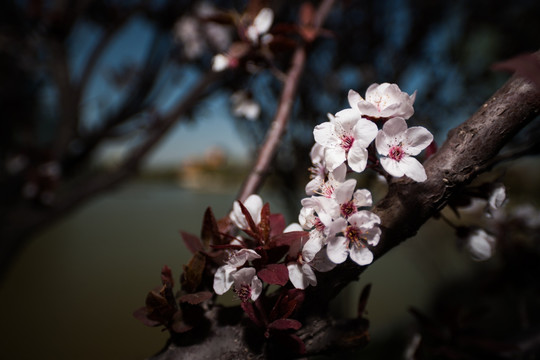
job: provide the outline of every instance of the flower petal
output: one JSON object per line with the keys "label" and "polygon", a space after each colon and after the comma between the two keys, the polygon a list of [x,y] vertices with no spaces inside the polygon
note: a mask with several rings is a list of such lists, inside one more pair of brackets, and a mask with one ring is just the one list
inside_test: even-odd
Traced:
{"label": "flower petal", "polygon": [[359,93],[351,89],[348,93],[348,101],[351,108],[356,110],[357,108],[357,104],[363,99]]}
{"label": "flower petal", "polygon": [[426,180],[427,176],[424,168],[422,164],[418,160],[413,157],[405,156],[398,163],[397,161],[399,167],[404,174],[413,180],[418,182],[422,182]]}
{"label": "flower petal", "polygon": [[353,129],[353,135],[355,139],[355,144],[358,143],[362,147],[367,148],[377,135],[378,131],[377,125],[373,122],[369,120],[363,119],[358,120]]}
{"label": "flower petal", "polygon": [[433,136],[428,130],[423,127],[418,126],[416,127],[412,127],[406,130],[405,135],[406,141],[404,145],[404,149],[406,153],[413,156],[417,155],[424,149],[431,144],[433,140]]}
{"label": "flower petal", "polygon": [[367,149],[360,144],[355,141],[349,151],[347,155],[347,162],[350,168],[355,172],[360,173],[364,171],[366,167],[368,158],[368,153]]}
{"label": "flower petal", "polygon": [[233,279],[232,274],[236,271],[236,267],[228,265],[225,265],[218,268],[214,276],[213,288],[216,294],[221,295],[229,290],[233,283]]}
{"label": "flower petal", "polygon": [[329,240],[327,247],[327,254],[329,259],[336,264],[343,263],[347,259],[349,251],[348,248],[348,242],[346,238],[342,236],[337,236]]}
{"label": "flower petal", "polygon": [[[395,177],[400,177],[404,175],[405,174],[400,166],[398,161],[392,159],[387,157],[382,157],[381,159],[380,157],[380,162],[384,169],[386,171],[391,175]],[[403,161],[405,157],[401,160],[402,161]]]}
{"label": "flower petal", "polygon": [[353,261],[360,265],[366,265],[370,264],[373,260],[373,253],[366,247],[353,246],[350,250],[350,256]]}
{"label": "flower petal", "polygon": [[389,120],[384,124],[382,130],[388,138],[396,137],[397,136],[401,136],[406,130],[407,132],[407,125],[406,121],[402,118],[401,117],[397,117]]}

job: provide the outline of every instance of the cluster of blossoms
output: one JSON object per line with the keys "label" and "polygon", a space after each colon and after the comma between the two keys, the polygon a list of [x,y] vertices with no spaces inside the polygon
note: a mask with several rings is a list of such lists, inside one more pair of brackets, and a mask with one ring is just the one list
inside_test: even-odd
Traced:
{"label": "cluster of blossoms", "polygon": [[[345,179],[348,171],[362,173],[368,166],[396,177],[406,176],[418,182],[425,181],[427,177],[424,168],[414,157],[433,142],[433,135],[423,127],[408,127],[406,121],[414,114],[413,105],[416,93],[411,96],[400,90],[396,84],[372,84],[367,90],[365,99],[353,90],[349,90],[348,99],[350,107],[329,116],[329,121],[316,126],[314,130],[314,137],[316,142],[311,151],[313,179],[306,185],[306,193],[312,197],[301,200],[303,207],[299,217],[301,226],[310,233],[309,238],[302,251],[304,259],[308,262],[321,252],[325,252],[329,260],[336,264],[342,263],[349,257],[359,265],[367,265],[373,261],[373,255],[369,247],[378,245],[380,235],[380,217],[365,209],[373,204],[371,193],[366,189],[356,189],[356,179]],[[374,140],[375,148],[371,145]],[[378,124],[383,125],[380,130]]]}
{"label": "cluster of blossoms", "polygon": [[[370,247],[377,246],[381,234],[379,217],[368,209],[372,204],[372,195],[368,189],[356,189],[357,181],[346,177],[349,171],[359,173],[370,167],[382,173],[397,177],[406,176],[418,182],[426,180],[427,176],[421,163],[413,157],[432,143],[433,137],[429,131],[422,127],[408,127],[406,122],[414,113],[413,106],[415,94],[411,96],[401,91],[396,84],[372,84],[368,89],[365,99],[351,89],[348,96],[350,107],[328,116],[329,121],[316,126],[314,130],[315,143],[310,154],[313,165],[311,169],[313,175],[305,189],[308,196],[301,201],[302,207],[299,216],[299,224],[293,223],[282,231],[303,235],[287,243],[289,248],[285,261],[287,272],[285,279],[298,289],[304,289],[310,285],[315,286],[317,282],[315,271],[324,272],[330,270],[348,258],[360,265],[370,264],[374,257]],[[214,291],[221,295],[232,287],[239,298],[244,301],[257,299],[262,290],[262,283],[254,264],[261,261],[261,257],[267,257],[261,247],[249,248],[243,238],[239,237],[232,241],[225,264],[219,267],[214,278]],[[236,201],[229,217],[236,227],[249,234],[255,232],[262,218],[263,202],[259,196],[252,195],[242,204]]]}

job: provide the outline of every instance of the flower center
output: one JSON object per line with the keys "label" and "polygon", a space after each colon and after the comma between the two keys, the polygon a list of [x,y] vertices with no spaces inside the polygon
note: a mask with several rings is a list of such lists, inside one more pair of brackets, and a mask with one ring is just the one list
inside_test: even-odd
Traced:
{"label": "flower center", "polygon": [[402,159],[405,154],[405,153],[402,147],[401,143],[397,145],[391,147],[389,151],[389,157],[394,160],[399,161]]}
{"label": "flower center", "polygon": [[340,205],[341,214],[346,218],[350,217],[353,214],[357,212],[357,208],[352,200]]}
{"label": "flower center", "polygon": [[347,226],[347,227],[345,231],[345,235],[349,242],[349,248],[353,246],[360,247],[366,247],[365,243],[366,241],[365,237],[362,236],[363,234],[361,230],[357,227],[352,225]]}
{"label": "flower center", "polygon": [[247,302],[251,297],[251,287],[247,284],[243,284],[238,287],[236,287],[235,286],[234,291],[238,297],[242,302]]}
{"label": "flower center", "polygon": [[341,138],[341,147],[346,151],[344,152],[348,152],[352,146],[354,142],[354,137],[347,135],[343,135]]}
{"label": "flower center", "polygon": [[320,218],[317,217],[315,221],[315,222],[314,226],[317,231],[322,232],[324,231],[325,227],[325,226],[320,219]]}

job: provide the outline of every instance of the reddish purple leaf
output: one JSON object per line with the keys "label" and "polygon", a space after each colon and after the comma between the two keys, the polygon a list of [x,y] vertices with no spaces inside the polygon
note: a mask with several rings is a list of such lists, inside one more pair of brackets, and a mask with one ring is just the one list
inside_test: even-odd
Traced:
{"label": "reddish purple leaf", "polygon": [[179,309],[173,316],[171,330],[177,333],[183,333],[188,331],[192,329],[194,327],[193,326],[186,324],[183,320],[182,311]]}
{"label": "reddish purple leaf", "polygon": [[203,221],[203,225],[201,231],[201,238],[202,242],[207,249],[210,244],[223,244],[224,242],[221,235],[220,236],[218,225],[214,215],[212,211],[211,207],[208,207],[204,215]]}
{"label": "reddish purple leaf", "polygon": [[254,306],[253,308],[253,303],[249,302],[242,302],[241,306],[248,316],[253,322],[256,326],[261,327],[263,327],[263,324],[257,315]]}
{"label": "reddish purple leaf", "polygon": [[203,292],[199,292],[190,294],[186,294],[180,297],[179,301],[182,302],[186,302],[190,304],[195,305],[203,302],[211,298],[212,297],[212,293],[208,291],[201,291]]}
{"label": "reddish purple leaf", "polygon": [[146,306],[143,306],[133,312],[133,315],[137,320],[141,321],[144,325],[153,327],[158,325],[161,323],[158,321],[152,320],[147,317],[148,315],[148,310]]}
{"label": "reddish purple leaf", "polygon": [[302,239],[304,237],[309,237],[309,233],[305,231],[293,231],[291,232],[283,233],[276,236],[272,238],[272,243],[276,245],[273,246],[291,246],[291,243],[298,240]]}
{"label": "reddish purple leaf", "polygon": [[259,230],[261,235],[261,239],[263,244],[266,244],[270,236],[271,229],[270,226],[270,208],[269,203],[265,203],[261,211],[261,219],[259,225]]}
{"label": "reddish purple leaf", "polygon": [[296,330],[300,329],[302,325],[299,321],[292,319],[277,319],[268,325],[268,329],[281,330],[287,330],[291,329]]}
{"label": "reddish purple leaf", "polygon": [[172,287],[174,286],[174,282],[171,269],[166,265],[164,265],[161,272],[161,276],[162,284],[167,286],[168,287]]}
{"label": "reddish purple leaf", "polygon": [[294,311],[298,307],[303,303],[304,299],[304,291],[299,289],[289,289],[286,294],[280,297],[274,306],[270,314],[270,319],[288,318]]}
{"label": "reddish purple leaf", "polygon": [[540,88],[540,57],[533,53],[525,53],[527,54],[522,54],[508,60],[502,62],[496,63],[492,65],[492,69],[498,71],[502,70],[503,71],[515,72],[516,74],[525,78],[531,81],[535,84],[537,88]]}
{"label": "reddish purple leaf", "polygon": [[277,235],[282,234],[284,229],[286,228],[286,224],[284,216],[282,214],[276,213],[278,214],[271,214],[270,217],[270,237],[273,237]]}
{"label": "reddish purple leaf", "polygon": [[260,279],[269,284],[276,284],[282,286],[286,284],[289,279],[288,269],[287,269],[286,265],[282,264],[269,264],[258,272],[257,275]]}
{"label": "reddish purple leaf", "polygon": [[200,251],[204,251],[203,246],[200,239],[196,236],[186,232],[182,231],[180,231],[180,233],[188,250],[193,254],[195,254]]}
{"label": "reddish purple leaf", "polygon": [[255,223],[250,214],[248,209],[239,201],[238,202],[241,208],[241,210],[248,223],[249,227],[248,231],[250,231],[249,233],[246,231],[248,234],[256,239],[260,239],[260,235],[258,226]]}

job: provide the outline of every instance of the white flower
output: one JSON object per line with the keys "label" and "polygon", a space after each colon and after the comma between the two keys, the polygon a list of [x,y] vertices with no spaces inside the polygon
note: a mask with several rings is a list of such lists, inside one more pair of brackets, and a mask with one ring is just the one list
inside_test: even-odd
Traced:
{"label": "white flower", "polygon": [[289,274],[289,278],[294,287],[298,289],[305,289],[308,285],[317,286],[317,281],[316,276],[313,270],[309,264],[305,263],[294,262],[287,265],[288,272]]}
{"label": "white flower", "polygon": [[239,270],[232,275],[234,283],[234,291],[238,297],[242,302],[246,302],[250,299],[254,301],[259,297],[262,291],[262,283],[260,279],[256,276],[256,272],[255,268],[250,267]]}
{"label": "white flower", "polygon": [[332,171],[329,171],[324,160],[324,147],[317,143],[315,143],[310,153],[313,165],[310,169],[312,173],[311,179],[305,187],[306,194],[309,195],[319,194],[326,197],[333,197],[333,192],[336,186],[345,180],[347,169],[345,164],[342,164]]}
{"label": "white flower", "polygon": [[215,72],[219,72],[223,71],[229,67],[230,67],[230,58],[226,55],[222,54],[218,54],[213,57],[212,62],[212,70]]}
{"label": "white flower", "polygon": [[[295,288],[304,289],[309,285],[316,286],[317,282],[316,276],[313,270],[314,269],[320,272],[326,272],[332,270],[336,265],[328,259],[326,251],[319,249],[315,256],[311,256],[309,250],[302,249],[302,251],[298,256],[296,261],[292,262],[287,265],[290,280]],[[312,259],[309,262],[308,259]]]}
{"label": "white flower", "polygon": [[255,120],[259,117],[261,110],[260,105],[255,101],[244,91],[240,90],[232,94],[231,100],[233,107],[233,115],[240,117],[244,117],[249,120]]}
{"label": "white flower", "polygon": [[[261,197],[255,194],[251,194],[243,203],[243,204],[250,214],[255,224],[258,225],[261,219],[261,211],[263,206],[263,202]],[[243,213],[239,203],[236,200],[233,205],[233,209],[229,216],[232,222],[240,229],[245,230],[249,228],[249,225]]]}
{"label": "white flower", "polygon": [[243,266],[247,262],[262,257],[253,250],[249,249],[241,249],[239,250],[235,250],[226,262],[226,264],[218,268],[214,276],[214,280],[213,287],[216,294],[221,295],[228,291],[232,285],[234,280],[233,275],[237,272],[237,268]]}
{"label": "white flower", "polygon": [[267,33],[273,23],[274,15],[273,11],[269,8],[262,8],[259,12],[253,21],[252,25],[249,26],[246,31],[246,35],[250,41],[251,41],[255,44],[257,44],[261,36]]}
{"label": "white flower", "polygon": [[414,113],[413,105],[416,95],[416,91],[410,96],[406,93],[401,91],[397,85],[395,84],[384,83],[379,85],[375,83],[368,87],[365,100],[360,97],[360,99],[357,104],[358,109],[365,117],[382,118],[389,118],[400,117],[408,120]]}
{"label": "white flower", "polygon": [[301,202],[303,206],[299,215],[299,224],[306,230],[310,230],[308,241],[304,244],[302,252],[303,256],[306,261],[310,262],[326,243],[329,235],[330,237],[330,226],[335,218],[339,218],[339,207],[337,203],[334,199],[322,197],[316,197],[304,198]]}
{"label": "white flower", "polygon": [[324,147],[324,161],[329,171],[333,171],[340,165],[346,161],[351,169],[356,172],[362,172],[366,167],[368,156],[367,148],[377,134],[377,126],[371,121],[364,119],[359,119],[343,117],[336,117],[327,122],[317,125],[314,130],[314,135],[315,141]]}
{"label": "white flower", "polygon": [[496,241],[495,237],[492,236],[482,229],[477,229],[469,233],[467,237],[465,246],[472,256],[473,260],[479,261],[483,261],[489,259],[494,253]]}
{"label": "white flower", "polygon": [[345,220],[357,212],[359,207],[372,206],[372,197],[370,192],[366,189],[359,189],[355,191],[356,183],[356,179],[350,179],[337,186],[334,192],[335,199],[339,207],[341,215]]}
{"label": "white flower", "polygon": [[399,177],[405,175],[418,182],[424,182],[427,178],[425,171],[421,163],[411,156],[417,155],[433,141],[433,135],[426,129],[422,127],[414,127],[408,128],[405,119],[397,117],[387,121],[377,135],[375,142],[378,153],[381,155],[380,162],[384,169],[392,176]]}
{"label": "white flower", "polygon": [[359,120],[364,115],[360,111],[358,107],[358,103],[363,100],[361,96],[355,91],[351,89],[348,94],[348,100],[350,108],[345,109],[338,112],[335,116],[342,119]]}
{"label": "white flower", "polygon": [[333,262],[337,264],[342,263],[346,260],[348,256],[359,265],[365,265],[370,264],[373,260],[373,255],[366,245],[376,246],[379,242],[381,231],[376,224],[380,224],[380,218],[371,212],[363,210],[354,214],[346,220],[342,218],[335,220],[331,226],[330,232],[335,234],[341,232],[344,236],[333,236],[328,239],[327,252],[328,258]]}
{"label": "white flower", "polygon": [[503,204],[506,199],[506,191],[504,185],[500,183],[496,183],[498,184],[494,184],[494,186],[489,196],[488,201],[489,207],[494,210],[500,208]]}

